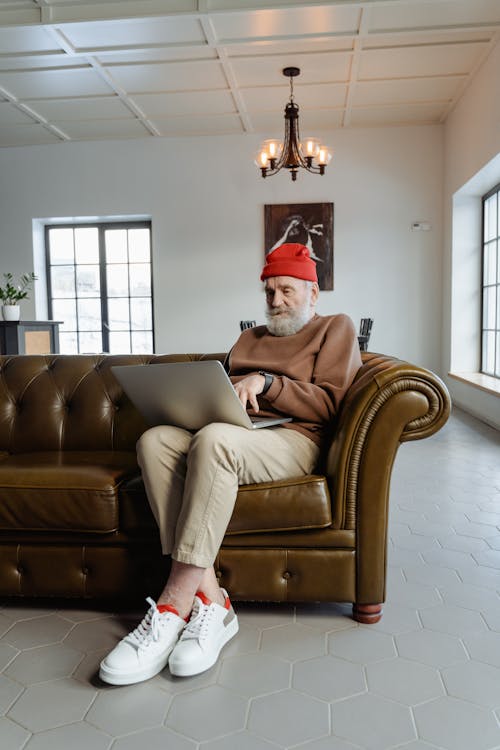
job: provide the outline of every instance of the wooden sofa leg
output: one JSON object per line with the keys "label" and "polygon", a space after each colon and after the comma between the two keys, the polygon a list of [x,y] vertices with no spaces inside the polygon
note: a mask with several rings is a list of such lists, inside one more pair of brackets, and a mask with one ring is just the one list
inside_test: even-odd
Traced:
{"label": "wooden sofa leg", "polygon": [[382,614],[382,604],[359,604],[353,603],[353,619],[358,622],[365,624],[373,624],[381,620]]}

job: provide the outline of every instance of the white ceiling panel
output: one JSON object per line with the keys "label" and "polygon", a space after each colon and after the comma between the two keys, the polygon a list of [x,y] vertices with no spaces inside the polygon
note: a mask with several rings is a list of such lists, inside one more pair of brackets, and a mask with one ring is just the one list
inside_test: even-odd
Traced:
{"label": "white ceiling panel", "polygon": [[261,86],[282,86],[284,82],[288,88],[288,79],[283,76],[282,71],[285,66],[298,66],[301,71],[300,76],[294,80],[294,88],[298,96],[301,85],[309,83],[342,82],[348,80],[351,60],[351,55],[347,53],[324,53],[278,57],[246,59],[233,59],[231,63],[238,85],[242,87]]}
{"label": "white ceiling panel", "polygon": [[60,142],[60,139],[41,125],[37,124],[2,124],[0,127],[0,147],[45,144]]}
{"label": "white ceiling panel", "polygon": [[110,88],[93,70],[76,68],[78,69],[50,70],[41,70],[2,73],[0,80],[0,85],[16,97],[22,99],[55,97],[88,96],[110,93]]}
{"label": "white ceiling panel", "polygon": [[352,33],[357,30],[360,16],[360,10],[359,6],[331,5],[322,5],[315,7],[278,9],[216,15],[212,18],[218,41],[223,42],[228,40],[296,36]]}
{"label": "white ceiling panel", "polygon": [[415,123],[443,123],[500,37],[500,0],[330,0],[162,0],[0,0],[0,127],[4,127],[0,145],[78,140],[256,132],[281,137],[283,132],[283,111],[289,97],[289,80],[282,76],[283,67],[298,66],[302,73],[294,81],[294,94],[300,109],[300,129],[305,136],[323,129]]}
{"label": "white ceiling panel", "polygon": [[485,49],[486,45],[479,43],[446,45],[432,45],[416,47],[381,49],[362,51],[359,72],[360,79],[377,79],[399,77],[411,77],[441,75],[465,75],[470,68],[474,66]]}
{"label": "white ceiling panel", "polygon": [[387,81],[358,82],[354,89],[352,103],[354,107],[359,106],[408,102],[451,101],[464,81],[464,77],[445,77],[439,78],[402,79]]}
{"label": "white ceiling panel", "polygon": [[445,110],[445,104],[434,103],[436,104],[410,105],[386,107],[360,108],[353,108],[351,115],[351,125],[382,125],[390,123],[395,124],[429,123],[438,122]]}
{"label": "white ceiling panel", "polygon": [[140,121],[136,119],[132,120],[105,120],[71,121],[60,121],[52,123],[72,139],[79,140],[87,140],[117,138],[130,138],[145,137],[148,135],[148,131]]}
{"label": "white ceiling panel", "polygon": [[370,26],[371,30],[404,29],[415,27],[426,28],[434,26],[439,27],[482,24],[500,22],[500,3],[496,0],[455,0],[451,2],[447,0],[433,0],[433,2],[412,2],[401,4],[393,3],[389,4],[375,3],[370,15]]}
{"label": "white ceiling panel", "polygon": [[198,91],[196,92],[186,92],[158,94],[133,95],[133,102],[149,117],[165,117],[181,115],[209,115],[234,113],[236,110],[233,98],[229,91]]}
{"label": "white ceiling panel", "polygon": [[241,121],[238,115],[218,115],[209,117],[180,117],[164,119],[155,119],[150,122],[157,128],[161,135],[177,136],[194,135],[221,134],[238,134],[243,132]]}
{"label": "white ceiling panel", "polygon": [[191,19],[170,17],[144,20],[140,19],[86,23],[67,24],[62,27],[64,34],[76,49],[85,49],[127,47],[142,47],[153,44],[163,44],[161,45],[205,42],[205,37],[198,19]]}
{"label": "white ceiling panel", "polygon": [[33,119],[13,105],[4,101],[0,101],[0,128],[4,125],[12,125],[24,123],[32,123]]}
{"label": "white ceiling panel", "polygon": [[[348,87],[344,84],[319,84],[299,87],[295,87],[295,101],[299,106],[300,110],[309,109],[336,107],[342,107],[345,103]],[[287,87],[263,87],[242,89],[241,94],[247,110],[253,112],[275,111],[281,109],[282,113],[289,98],[289,91]]]}
{"label": "white ceiling panel", "polygon": [[195,90],[227,88],[227,82],[220,63],[214,61],[200,62],[196,61],[187,63],[168,63],[152,65],[126,65],[113,67],[111,72],[114,80],[129,93],[140,92]]}
{"label": "white ceiling panel", "polygon": [[58,51],[58,46],[48,31],[43,28],[33,27],[10,27],[6,28],[0,28],[0,54],[35,52],[54,51]]}
{"label": "white ceiling panel", "polygon": [[133,118],[134,114],[126,107],[117,95],[93,98],[85,97],[80,99],[30,100],[29,108],[50,122],[58,120],[66,120],[70,121],[77,120],[106,119]]}

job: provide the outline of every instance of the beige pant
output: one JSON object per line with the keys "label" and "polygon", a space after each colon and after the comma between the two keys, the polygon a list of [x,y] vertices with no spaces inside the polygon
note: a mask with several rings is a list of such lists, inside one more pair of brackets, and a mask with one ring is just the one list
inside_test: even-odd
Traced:
{"label": "beige pant", "polygon": [[193,434],[180,428],[164,425],[151,428],[142,435],[137,444],[137,453],[148,498],[159,529],[163,553],[172,555],[175,560],[205,568],[213,564],[232,514],[239,485],[284,479],[310,473],[317,462],[319,449],[311,440],[294,430],[278,427],[253,430],[222,423],[213,423]]}

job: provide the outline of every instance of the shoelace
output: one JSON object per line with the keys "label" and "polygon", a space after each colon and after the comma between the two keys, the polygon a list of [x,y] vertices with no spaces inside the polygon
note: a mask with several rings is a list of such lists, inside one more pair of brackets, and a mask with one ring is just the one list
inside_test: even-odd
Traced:
{"label": "shoelace", "polygon": [[129,634],[129,638],[133,641],[140,647],[146,647],[152,640],[156,642],[160,639],[161,625],[161,615],[156,606],[156,604],[149,596],[146,600],[150,607],[147,613],[141,622],[134,631]]}
{"label": "shoelace", "polygon": [[195,601],[192,613],[191,618],[183,631],[181,638],[182,640],[193,639],[198,639],[202,640],[207,638],[209,626],[214,614],[214,609],[200,602]]}

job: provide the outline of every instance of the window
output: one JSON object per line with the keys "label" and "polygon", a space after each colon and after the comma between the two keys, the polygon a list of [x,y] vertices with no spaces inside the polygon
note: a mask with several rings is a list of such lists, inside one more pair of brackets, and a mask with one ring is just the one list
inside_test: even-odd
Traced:
{"label": "window", "polygon": [[483,250],[482,254],[483,262],[482,287],[482,338],[481,373],[500,378],[500,235],[500,183],[483,197]]}
{"label": "window", "polygon": [[49,314],[52,319],[60,321],[60,352],[65,353],[150,353],[154,351],[154,338],[152,305],[151,226],[149,222],[49,225],[45,229],[45,239],[48,287]]}

